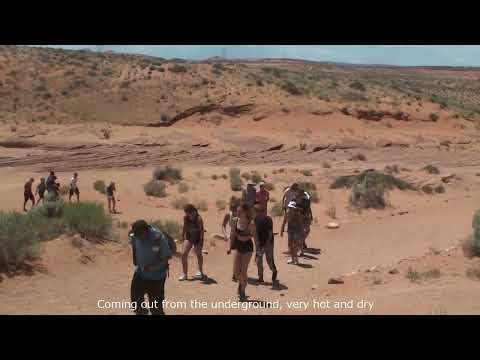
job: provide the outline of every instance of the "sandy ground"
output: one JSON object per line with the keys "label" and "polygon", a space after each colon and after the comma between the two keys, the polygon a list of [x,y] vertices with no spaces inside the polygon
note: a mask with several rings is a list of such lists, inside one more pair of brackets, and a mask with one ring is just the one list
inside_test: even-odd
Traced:
{"label": "sandy ground", "polygon": [[[354,121],[336,113],[330,116],[317,117],[304,114],[279,115],[256,122],[248,118],[232,119],[223,127],[198,126],[192,118],[169,129],[147,129],[139,127],[114,127],[111,140],[99,139],[95,128],[53,126],[32,137],[19,137],[29,129],[20,129],[15,136],[3,130],[3,141],[21,140],[18,146],[0,146],[0,208],[4,210],[21,210],[24,181],[33,175],[37,180],[51,168],[55,169],[62,183],[66,183],[74,170],[78,170],[82,200],[106,202],[104,197],[92,189],[94,180],[115,180],[118,188],[118,221],[131,222],[139,218],[182,220],[182,212],[169,204],[174,198],[186,196],[190,201],[203,200],[208,201],[208,211],[201,213],[206,225],[205,270],[211,281],[203,283],[197,281],[177,282],[182,268],[178,258],[174,258],[166,288],[169,314],[434,314],[474,314],[480,312],[480,305],[475,300],[480,294],[480,283],[465,277],[465,269],[476,261],[464,258],[459,249],[445,250],[456,246],[471,233],[471,219],[480,199],[477,191],[480,181],[476,174],[480,162],[475,132],[469,128],[453,132],[455,124],[447,121],[441,124],[394,122],[395,132],[383,124]],[[211,174],[226,174],[233,164],[245,171],[256,170],[277,187],[270,195],[280,201],[283,187],[299,179],[316,183],[321,200],[312,207],[316,219],[308,243],[315,251],[302,260],[303,267],[286,265],[286,238],[276,237],[275,253],[281,287],[275,290],[269,285],[255,285],[256,267],[252,260],[249,270],[250,284],[246,289],[251,300],[278,302],[282,309],[214,309],[214,304],[235,300],[236,284],[231,281],[232,257],[226,254],[226,242],[213,239],[212,234],[221,232],[220,226],[224,212],[216,209],[215,202],[219,199],[229,200],[231,193],[228,180],[211,180]],[[131,314],[128,309],[100,309],[98,301],[128,301],[132,269],[130,249],[126,243],[126,230],[119,229],[119,241],[101,245],[87,245],[81,249],[74,247],[67,237],[45,242],[42,257],[43,271],[30,276],[4,277],[0,284],[0,314]],[[456,174],[455,180],[445,185],[446,193],[432,196],[410,191],[392,191],[389,197],[392,207],[382,211],[350,212],[347,208],[348,190],[328,190],[334,176],[368,168],[380,169],[393,164],[410,169],[397,175],[418,184],[440,184],[442,176]],[[175,185],[167,187],[168,198],[147,198],[141,186],[150,179],[154,167],[166,163],[182,167],[189,192],[180,195]],[[441,270],[443,276],[413,284],[406,277],[407,265],[422,268],[433,266]],[[330,220],[325,211],[330,204],[335,204],[340,229],[328,230],[325,226]],[[436,164],[441,170],[441,175],[430,175],[419,169],[428,164]],[[334,151],[323,150],[312,152],[313,147],[326,144],[341,145]],[[349,156],[360,151],[368,157],[366,162],[349,161]],[[349,301],[354,299],[353,308],[335,309],[335,301]],[[341,276],[346,283],[340,285],[328,285],[328,279]],[[196,259],[190,255],[190,276],[196,271]],[[296,170],[310,169],[314,175],[306,177]],[[194,300],[205,303],[206,309],[191,306]],[[275,232],[280,230],[280,218],[274,218]],[[299,142],[308,143],[305,152],[298,149]],[[276,151],[266,151],[279,143],[284,147]],[[387,272],[394,266],[400,272],[394,276]],[[85,264],[80,261],[86,255],[93,260]],[[426,255],[433,249],[438,249],[439,255]],[[286,170],[281,174],[274,174],[279,167]],[[445,140],[451,141],[449,146],[440,145]],[[271,277],[267,265],[265,279]],[[326,161],[332,165],[328,168],[321,165]],[[392,144],[384,147],[382,141]]]}

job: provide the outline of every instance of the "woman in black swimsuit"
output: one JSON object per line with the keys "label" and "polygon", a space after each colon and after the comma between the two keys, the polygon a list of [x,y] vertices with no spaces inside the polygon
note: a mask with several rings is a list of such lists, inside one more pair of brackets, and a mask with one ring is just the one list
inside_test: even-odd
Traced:
{"label": "woman in black swimsuit", "polygon": [[239,281],[238,290],[240,301],[246,301],[247,297],[245,291],[247,284],[248,272],[248,268],[254,249],[254,243],[251,238],[253,238],[255,242],[255,248],[258,248],[258,242],[255,224],[252,218],[250,208],[245,203],[238,208],[237,216],[233,223],[233,233],[230,242],[230,246],[226,254],[230,254],[232,250],[236,250],[234,261],[235,277]]}
{"label": "woman in black swimsuit", "polygon": [[183,273],[179,280],[183,281],[188,279],[188,255],[193,246],[197,258],[199,270],[195,276],[196,279],[204,279],[203,268],[203,258],[202,251],[204,239],[204,232],[203,221],[196,208],[192,204],[187,204],[184,208],[185,213],[184,220],[183,231],[184,249],[182,255],[182,261]]}

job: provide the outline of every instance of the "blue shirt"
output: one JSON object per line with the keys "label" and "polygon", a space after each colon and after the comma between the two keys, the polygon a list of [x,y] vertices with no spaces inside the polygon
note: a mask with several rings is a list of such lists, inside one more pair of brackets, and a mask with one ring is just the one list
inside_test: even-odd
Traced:
{"label": "blue shirt", "polygon": [[150,226],[148,235],[145,240],[141,240],[132,234],[130,236],[130,243],[135,246],[135,258],[137,267],[136,271],[140,273],[141,277],[147,280],[163,280],[166,276],[168,266],[166,260],[164,264],[158,265],[150,272],[143,271],[144,266],[158,263],[160,259],[168,260],[172,255],[168,242],[163,233],[153,226]]}

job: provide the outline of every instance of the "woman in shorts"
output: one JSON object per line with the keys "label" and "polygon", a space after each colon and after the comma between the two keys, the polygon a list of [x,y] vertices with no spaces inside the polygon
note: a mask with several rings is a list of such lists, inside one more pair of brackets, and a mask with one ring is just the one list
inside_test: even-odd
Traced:
{"label": "woman in shorts", "polygon": [[247,284],[248,274],[248,267],[254,251],[254,241],[255,243],[255,248],[258,248],[258,241],[256,227],[251,214],[251,210],[247,204],[242,204],[238,209],[237,217],[235,218],[233,226],[233,233],[230,241],[230,245],[227,254],[231,254],[231,250],[236,250],[234,261],[235,277],[239,283],[237,292],[241,302],[248,300],[245,292]]}
{"label": "woman in shorts", "polygon": [[[229,207],[229,213],[225,214],[222,224],[222,230],[224,237],[227,241],[230,241],[231,236],[232,236],[233,224],[237,215],[237,211],[239,206],[241,202],[237,197],[233,196],[230,198]],[[232,274],[232,281],[236,282],[237,280],[235,277],[235,269],[234,267]],[[230,232],[227,236],[227,224],[230,228]]]}
{"label": "woman in shorts", "polygon": [[198,279],[202,279],[205,277],[203,271],[203,256],[202,252],[204,240],[204,230],[203,221],[196,208],[192,204],[187,204],[184,208],[185,215],[184,218],[183,231],[182,235],[184,243],[184,247],[182,255],[182,261],[183,273],[179,280],[180,281],[184,281],[188,279],[188,255],[193,246],[198,262],[198,271],[194,278]]}
{"label": "woman in shorts", "polygon": [[116,214],[116,202],[114,192],[115,194],[116,189],[115,182],[111,182],[109,186],[106,188],[106,192],[108,204],[108,208],[110,213]]}
{"label": "woman in shorts", "polygon": [[288,205],[286,214],[285,214],[281,228],[281,232],[280,236],[283,237],[284,229],[286,224],[288,224],[288,245],[291,258],[287,263],[290,264],[300,265],[298,258],[298,252],[301,247],[303,243],[304,237],[304,218],[302,209],[298,207],[294,201],[291,201]]}

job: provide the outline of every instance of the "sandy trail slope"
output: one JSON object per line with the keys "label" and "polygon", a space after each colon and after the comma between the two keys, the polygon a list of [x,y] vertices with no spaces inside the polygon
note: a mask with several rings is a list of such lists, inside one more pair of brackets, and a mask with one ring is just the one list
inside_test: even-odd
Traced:
{"label": "sandy trail slope", "polygon": [[[200,127],[188,121],[173,128],[146,130],[142,128],[114,128],[114,137],[108,141],[99,139],[95,129],[58,126],[43,130],[48,134],[25,139],[36,143],[33,147],[0,147],[0,208],[4,210],[21,209],[23,182],[33,174],[36,180],[51,168],[57,170],[61,183],[66,183],[74,170],[79,170],[82,199],[104,202],[104,197],[94,191],[91,184],[98,179],[117,182],[120,214],[115,216],[116,220],[132,222],[138,218],[182,220],[182,212],[171,207],[172,200],[184,196],[190,201],[207,200],[209,210],[203,213],[207,231],[205,271],[214,281],[206,285],[195,281],[179,284],[180,262],[174,258],[167,286],[167,298],[171,301],[203,300],[209,302],[234,300],[236,285],[231,282],[232,258],[226,255],[226,245],[222,240],[210,241],[212,233],[219,233],[223,213],[216,210],[216,200],[228,200],[231,194],[228,180],[212,180],[211,176],[225,174],[232,165],[240,165],[243,171],[257,170],[276,186],[271,196],[280,201],[282,187],[299,180],[316,183],[321,200],[313,208],[316,219],[308,245],[322,251],[304,259],[305,267],[286,265],[286,238],[276,237],[276,259],[282,288],[273,291],[270,286],[248,286],[247,293],[254,299],[265,301],[281,301],[283,314],[326,313],[367,313],[364,309],[345,310],[289,309],[286,301],[322,299],[363,299],[375,302],[372,313],[427,314],[444,309],[449,313],[478,313],[480,306],[470,300],[480,296],[479,284],[465,277],[464,268],[469,261],[459,256],[460,271],[447,272],[440,279],[412,285],[405,278],[406,268],[396,277],[385,276],[383,285],[373,285],[358,275],[340,285],[327,285],[328,278],[360,270],[360,274],[374,266],[393,266],[403,259],[420,258],[431,248],[444,249],[455,245],[471,233],[471,218],[479,203],[480,178],[476,176],[480,162],[476,134],[471,131],[452,131],[454,124],[394,124],[399,128],[393,131],[381,124],[371,124],[344,118],[325,119],[288,115],[292,118],[270,119],[257,123],[247,119],[235,119],[226,127]],[[130,314],[127,309],[99,309],[96,302],[100,299],[115,301],[128,300],[132,268],[130,251],[125,241],[125,230],[121,230],[119,242],[79,249],[72,247],[68,239],[46,242],[42,262],[48,272],[3,279],[0,283],[0,314]],[[368,211],[358,214],[347,211],[348,190],[328,190],[329,184],[335,176],[371,168],[381,169],[394,164],[407,169],[397,175],[419,184],[439,184],[443,175],[457,174],[455,180],[445,185],[447,193],[431,196],[422,193],[393,191],[389,196],[393,207],[383,211]],[[179,195],[176,185],[167,187],[168,198],[159,199],[145,197],[142,187],[150,178],[154,166],[166,163],[182,166],[189,191]],[[237,310],[193,309],[189,306],[184,309],[169,309],[169,313],[179,314],[226,313],[279,314],[277,309],[247,311]],[[335,203],[340,230],[324,229],[329,220],[324,210]],[[428,174],[420,169],[427,164],[435,164],[442,170],[439,175]],[[369,160],[362,162],[348,161],[355,152],[363,152]],[[263,152],[266,147],[284,144],[281,150]],[[334,148],[312,152],[313,147],[327,144]],[[256,268],[252,261],[249,271],[250,278],[256,278]],[[306,152],[298,149],[300,140],[309,143]],[[313,176],[302,176],[301,169],[311,169]],[[195,260],[192,255],[190,275],[196,271]],[[80,263],[86,253],[94,262]],[[275,231],[279,231],[280,220],[275,218]],[[4,142],[11,134],[2,133]],[[449,140],[448,147],[440,143]],[[440,261],[436,266],[447,266]],[[266,270],[266,280],[271,274]],[[302,124],[298,128],[290,124]]]}

